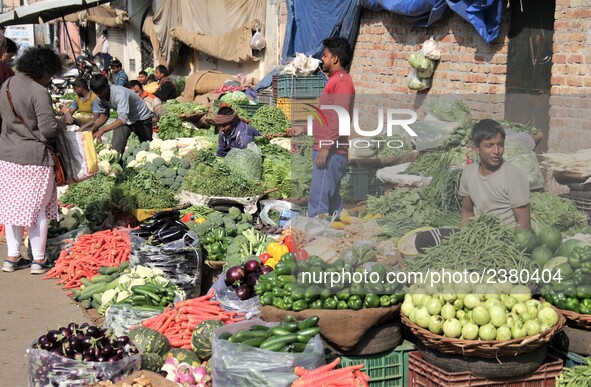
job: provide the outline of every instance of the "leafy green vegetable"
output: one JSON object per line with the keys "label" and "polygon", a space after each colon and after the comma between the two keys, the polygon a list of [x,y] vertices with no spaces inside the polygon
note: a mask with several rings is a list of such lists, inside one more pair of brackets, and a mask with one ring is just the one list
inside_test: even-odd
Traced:
{"label": "leafy green vegetable", "polygon": [[555,227],[566,235],[572,235],[581,232],[588,233],[589,229],[586,216],[569,200],[550,193],[542,193],[532,192],[530,200],[531,214],[531,222],[532,228],[537,235],[543,229],[551,226]]}
{"label": "leafy green vegetable", "polygon": [[233,171],[247,180],[252,181],[257,181],[261,180],[262,174],[262,161],[260,151],[255,143],[250,143],[246,149],[242,149],[232,148],[224,158],[224,163]]}
{"label": "leafy green vegetable", "polygon": [[291,126],[290,122],[285,115],[282,110],[276,107],[265,105],[258,110],[252,117],[249,124],[256,129],[263,135],[273,134],[285,132],[285,130]]}
{"label": "leafy green vegetable", "polygon": [[537,160],[536,154],[532,151],[530,151],[518,143],[511,141],[507,141],[505,144],[505,150],[503,158],[516,166],[524,172],[528,179],[530,190],[543,189],[545,181]]}
{"label": "leafy green vegetable", "polygon": [[207,107],[197,103],[191,102],[179,102],[173,99],[167,101],[163,103],[163,107],[164,107],[167,114],[173,114],[178,115],[183,114],[187,114],[204,113],[208,111]]}
{"label": "leafy green vegetable", "polygon": [[239,91],[235,91],[233,92],[229,92],[224,94],[220,99],[220,101],[229,103],[230,104],[248,103],[249,101],[248,96],[243,92]]}
{"label": "leafy green vegetable", "polygon": [[108,177],[103,174],[98,174],[84,181],[70,185],[67,190],[60,198],[61,204],[71,204],[82,209],[91,226],[97,226],[103,223],[109,210],[109,203],[111,199],[111,191],[115,184],[115,179]]}
{"label": "leafy green vegetable", "polygon": [[146,209],[156,209],[169,208],[178,205],[178,201],[174,198],[174,193],[163,185],[160,181],[153,173],[146,169],[137,169],[128,168],[117,177],[117,186],[112,189],[112,200],[119,205],[120,208],[127,211],[132,211],[139,208]]}
{"label": "leafy green vegetable", "polygon": [[211,166],[204,163],[194,165],[185,177],[181,186],[183,190],[206,196],[225,197],[244,197],[257,195],[262,193],[262,185],[257,181],[246,180],[241,176],[233,171],[222,161],[217,161]]}

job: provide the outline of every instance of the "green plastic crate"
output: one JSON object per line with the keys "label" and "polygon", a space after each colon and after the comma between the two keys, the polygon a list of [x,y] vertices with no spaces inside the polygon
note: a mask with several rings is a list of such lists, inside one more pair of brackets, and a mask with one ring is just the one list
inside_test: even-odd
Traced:
{"label": "green plastic crate", "polygon": [[367,195],[376,196],[381,196],[384,192],[384,183],[376,177],[377,168],[371,168],[353,167],[349,169],[348,183],[348,187],[353,199],[356,201],[362,201],[367,200]]}
{"label": "green plastic crate", "polygon": [[277,92],[276,95],[279,98],[317,98],[321,95],[325,85],[324,78],[319,74],[306,76],[280,75],[277,78],[276,88]]}
{"label": "green plastic crate", "polygon": [[[408,356],[409,352],[416,350],[416,346],[410,342],[405,340],[402,344],[392,350],[373,355],[363,356],[339,356],[341,360],[337,368],[341,368],[362,363],[366,366],[361,370],[371,378],[368,383],[370,387],[393,387],[408,386]],[[327,361],[332,361],[335,357],[333,354]]]}

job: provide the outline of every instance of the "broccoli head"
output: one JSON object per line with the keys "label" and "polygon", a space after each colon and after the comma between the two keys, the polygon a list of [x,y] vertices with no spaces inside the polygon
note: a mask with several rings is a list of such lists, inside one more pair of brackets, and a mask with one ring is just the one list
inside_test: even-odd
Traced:
{"label": "broccoli head", "polygon": [[238,235],[239,235],[243,234],[241,233],[249,229],[252,226],[248,223],[242,223],[237,226],[237,231]]}
{"label": "broccoli head", "polygon": [[199,238],[203,238],[212,228],[212,224],[207,219],[205,222],[199,223],[192,222],[189,224],[191,231],[193,231]]}
{"label": "broccoli head", "polygon": [[242,211],[236,207],[230,207],[228,211],[228,215],[235,221],[239,221],[241,219],[242,215]]}
{"label": "broccoli head", "polygon": [[253,218],[252,214],[246,213],[242,213],[241,216],[240,223],[249,223],[249,224],[253,222]]}
{"label": "broccoli head", "polygon": [[213,228],[222,227],[224,223],[223,218],[223,214],[218,212],[213,212],[215,213],[211,213],[207,218],[207,222],[208,220],[211,224]]}

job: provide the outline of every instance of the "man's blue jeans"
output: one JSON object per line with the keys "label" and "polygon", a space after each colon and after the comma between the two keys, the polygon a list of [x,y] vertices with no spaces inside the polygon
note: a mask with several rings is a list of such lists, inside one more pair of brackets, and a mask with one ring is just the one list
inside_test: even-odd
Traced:
{"label": "man's blue jeans", "polygon": [[314,217],[320,214],[327,213],[331,215],[336,211],[340,211],[342,207],[342,200],[340,193],[341,180],[345,174],[347,169],[348,159],[347,155],[343,155],[331,153],[328,157],[326,169],[322,170],[316,167],[316,157],[320,151],[313,151],[313,168],[311,185],[308,202],[308,217]]}

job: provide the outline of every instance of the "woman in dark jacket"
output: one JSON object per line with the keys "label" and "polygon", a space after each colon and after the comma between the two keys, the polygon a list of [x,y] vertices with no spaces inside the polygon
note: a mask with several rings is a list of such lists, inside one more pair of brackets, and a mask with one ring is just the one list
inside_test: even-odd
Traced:
{"label": "woman in dark jacket", "polygon": [[[58,218],[57,193],[53,168],[53,161],[48,151],[48,147],[53,147],[55,139],[63,128],[54,115],[51,99],[46,87],[53,76],[61,72],[62,68],[60,58],[52,50],[45,48],[29,48],[17,61],[17,74],[5,82],[0,90],[0,115],[2,119],[2,131],[0,135],[0,223],[5,225],[8,252],[2,271],[9,272],[30,266],[32,274],[41,274],[47,271],[48,267],[45,257],[45,252],[49,220]],[[19,254],[25,227],[30,238],[33,260],[26,260]]]}

